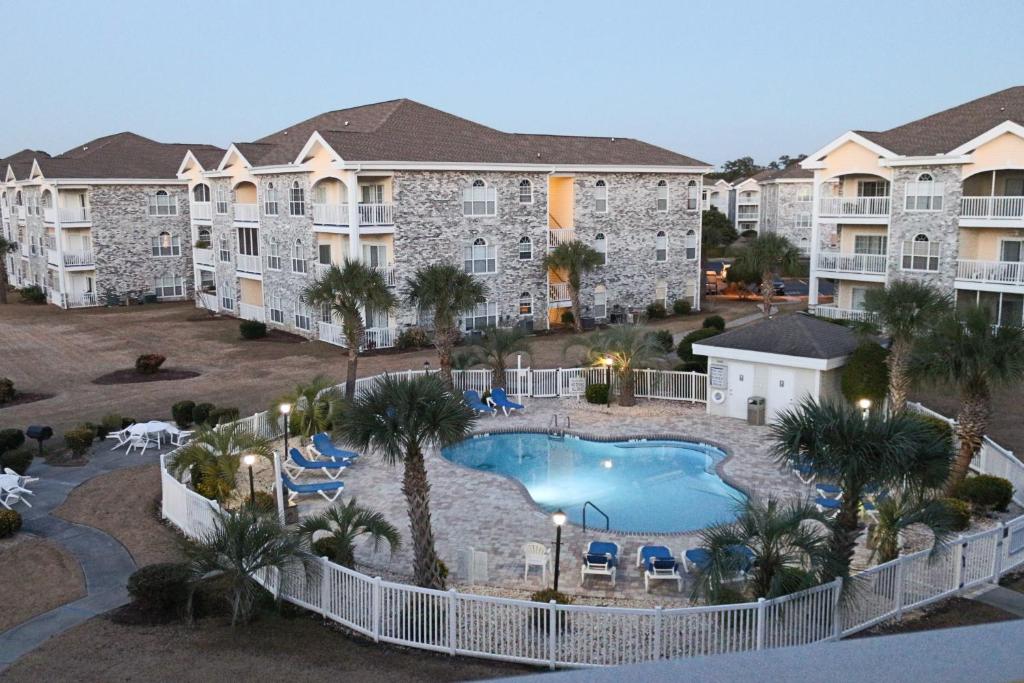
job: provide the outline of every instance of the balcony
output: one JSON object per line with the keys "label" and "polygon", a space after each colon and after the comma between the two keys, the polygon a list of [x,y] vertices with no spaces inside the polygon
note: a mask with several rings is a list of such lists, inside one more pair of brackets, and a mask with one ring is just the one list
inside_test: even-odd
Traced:
{"label": "balcony", "polygon": [[211,202],[196,202],[194,201],[190,203],[190,215],[193,220],[206,222],[210,222],[212,219],[212,209]]}
{"label": "balcony", "polygon": [[834,305],[818,305],[810,307],[810,311],[814,316],[837,320],[845,320],[863,322],[869,321],[872,317],[867,311],[856,309],[845,309],[839,308]]}
{"label": "balcony", "polygon": [[553,249],[561,244],[570,242],[576,239],[575,228],[567,228],[555,229],[553,228],[548,230],[548,248]]}
{"label": "balcony", "polygon": [[[366,328],[363,349],[387,348],[394,347],[398,334],[397,328]],[[320,321],[318,327],[319,339],[328,343],[347,348],[347,342],[341,326]]]}
{"label": "balcony", "polygon": [[238,314],[240,318],[253,321],[262,322],[266,322],[266,315],[265,308],[260,305],[255,305],[242,302],[239,302],[238,307]]}
{"label": "balcony", "polygon": [[[57,216],[62,226],[66,226],[69,224],[79,224],[88,223],[92,220],[89,207],[76,206],[78,207],[63,207],[56,209],[44,209],[44,222],[46,219],[46,211],[56,211]],[[48,222],[53,222],[52,219]]]}
{"label": "balcony", "polygon": [[1012,224],[1016,227],[1024,223],[1024,196],[965,196],[960,199],[960,213],[961,223],[969,223],[976,222],[981,225],[990,225],[995,226]]}
{"label": "balcony", "polygon": [[239,203],[237,202],[233,204],[233,219],[237,222],[246,222],[253,223],[258,222],[259,212],[258,204],[254,203]]}
{"label": "balcony", "polygon": [[361,203],[357,206],[360,218],[360,225],[365,226],[393,225],[393,203]]}
{"label": "balcony", "polygon": [[821,197],[819,204],[819,217],[852,218],[888,218],[890,213],[890,196],[882,197]]}
{"label": "balcony", "polygon": [[349,225],[348,204],[313,204],[313,221],[315,225],[324,225],[345,226]]}
{"label": "balcony", "polygon": [[387,286],[390,287],[395,287],[397,283],[394,263],[389,265],[381,266],[376,266],[375,268],[383,277]]}
{"label": "balcony", "polygon": [[73,252],[65,251],[63,255],[64,259],[64,265],[69,268],[84,267],[93,267],[95,263],[93,252],[90,249],[85,251]]}
{"label": "balcony", "polygon": [[215,265],[213,248],[194,248],[193,252],[194,262],[198,265],[213,267]]}
{"label": "balcony", "polygon": [[969,260],[958,260],[956,279],[960,281],[976,283],[1013,285],[1018,286],[1024,286],[1024,262],[989,261]]}
{"label": "balcony", "polygon": [[242,254],[236,254],[236,271],[244,273],[261,274],[262,268],[261,257],[257,255]]}
{"label": "balcony", "polygon": [[85,292],[83,293],[78,293],[68,294],[66,297],[66,303],[67,307],[72,308],[86,307],[98,305],[97,304],[96,296],[94,292]]}
{"label": "balcony", "polygon": [[878,276],[885,276],[887,262],[887,255],[879,254],[843,253],[838,251],[821,251],[818,255],[816,270],[821,271]]}
{"label": "balcony", "polygon": [[52,247],[47,249],[47,264],[55,266],[59,266],[61,262],[60,260],[60,256],[56,250]]}
{"label": "balcony", "polygon": [[549,307],[557,308],[567,306],[571,302],[569,287],[569,283],[549,283]]}
{"label": "balcony", "polygon": [[759,197],[741,197],[737,199],[737,206],[759,206]]}
{"label": "balcony", "polygon": [[759,212],[755,211],[751,212],[739,211],[737,213],[737,221],[757,221],[759,218]]}

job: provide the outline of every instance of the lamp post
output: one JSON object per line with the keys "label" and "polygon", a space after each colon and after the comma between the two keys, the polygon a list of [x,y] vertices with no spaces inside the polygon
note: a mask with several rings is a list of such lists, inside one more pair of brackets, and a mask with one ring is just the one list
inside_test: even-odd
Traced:
{"label": "lamp post", "polygon": [[610,407],[611,395],[611,369],[614,362],[613,358],[610,356],[605,356],[602,360],[606,370],[606,382],[608,389],[606,397],[606,407]]}
{"label": "lamp post", "polygon": [[248,471],[250,494],[250,504],[253,509],[255,509],[255,495],[254,482],[253,467],[256,461],[256,456],[252,454],[248,454],[243,457],[243,463],[247,466]]}
{"label": "lamp post", "polygon": [[288,445],[289,433],[289,417],[292,407],[291,403],[280,403],[279,410],[283,417],[284,427],[284,445],[285,457],[288,458],[289,449]]}
{"label": "lamp post", "polygon": [[872,400],[865,398],[858,400],[858,405],[862,412],[862,416],[864,420],[868,419],[870,413],[870,409],[872,405]]}
{"label": "lamp post", "polygon": [[430,367],[430,362],[429,360],[425,360],[423,365],[424,369],[424,373],[425,375],[429,375]]}
{"label": "lamp post", "polygon": [[552,520],[556,527],[555,553],[553,583],[553,590],[557,592],[560,572],[560,552],[562,528],[565,523],[567,518],[565,513],[559,508],[552,516]]}

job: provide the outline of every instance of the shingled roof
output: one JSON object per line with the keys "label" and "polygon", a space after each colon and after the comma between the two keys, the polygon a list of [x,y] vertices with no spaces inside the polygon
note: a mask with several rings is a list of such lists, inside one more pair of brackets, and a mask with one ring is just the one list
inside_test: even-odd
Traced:
{"label": "shingled roof", "polygon": [[1015,86],[974,100],[885,131],[853,131],[897,154],[908,156],[921,156],[947,153],[1006,121],[1011,121],[1024,126],[1024,86]]}
{"label": "shingled roof", "polygon": [[780,180],[813,180],[814,172],[803,168],[798,163],[794,163],[782,169],[769,169],[771,173],[767,173],[764,177],[759,178],[759,182],[765,183]]}
{"label": "shingled roof", "polygon": [[249,143],[234,143],[242,155],[254,166],[286,164],[293,162],[312,134],[317,131],[339,155],[350,161],[387,161],[457,163],[522,163],[576,165],[711,166],[696,159],[630,138],[588,137],[506,133],[453,115],[408,99],[400,99],[324,113]]}
{"label": "shingled roof", "polygon": [[700,341],[700,345],[714,347],[745,350],[764,353],[819,359],[829,359],[847,356],[855,350],[861,341],[857,334],[848,328],[837,324],[820,320],[808,315],[798,314],[780,316],[749,324]]}
{"label": "shingled roof", "polygon": [[223,156],[224,150],[210,145],[161,143],[130,132],[123,132],[98,138],[77,146],[57,156],[35,157],[44,176],[51,179],[58,178],[106,179],[111,178],[140,179],[174,179],[182,159],[188,150],[207,159],[215,168],[217,159]]}
{"label": "shingled roof", "polygon": [[5,175],[9,165],[12,167],[16,178],[24,178],[28,176],[31,170],[33,160],[37,158],[49,158],[50,155],[44,151],[38,150],[24,149],[0,160],[0,172]]}

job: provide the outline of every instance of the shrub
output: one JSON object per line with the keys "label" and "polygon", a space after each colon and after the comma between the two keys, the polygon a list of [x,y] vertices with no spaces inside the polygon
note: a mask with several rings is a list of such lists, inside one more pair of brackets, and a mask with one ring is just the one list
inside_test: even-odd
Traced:
{"label": "shrub", "polygon": [[108,414],[102,418],[100,424],[106,429],[108,433],[115,431],[118,431],[124,428],[123,425],[124,418],[118,414]]}
{"label": "shrub", "polygon": [[707,372],[707,357],[701,357],[695,360],[681,362],[675,365],[673,369],[676,371],[689,372]]}
{"label": "shrub", "polygon": [[1012,499],[1013,491],[1013,486],[1008,479],[990,475],[977,475],[966,479],[957,486],[955,493],[955,497],[967,502],[982,510],[992,509],[1001,512],[1005,511]]}
{"label": "shrub", "polygon": [[721,332],[714,328],[704,328],[690,332],[684,336],[677,349],[677,354],[682,361],[693,361],[700,359],[693,355],[692,347],[694,343],[715,336]]}
{"label": "shrub", "polygon": [[193,411],[193,422],[197,425],[207,425],[210,413],[216,408],[212,403],[204,402],[195,405]]}
{"label": "shrub", "polygon": [[5,377],[0,377],[0,404],[6,403],[14,400],[16,394],[14,382],[10,379]]}
{"label": "shrub", "polygon": [[400,350],[406,350],[430,347],[431,343],[430,335],[424,328],[417,326],[412,326],[404,329],[400,332],[396,340],[396,347]]}
{"label": "shrub", "polygon": [[585,392],[585,397],[588,403],[595,404],[608,404],[609,400],[609,385],[606,383],[595,383],[587,385]]}
{"label": "shrub", "polygon": [[179,563],[159,563],[145,566],[134,572],[129,578],[127,586],[128,591],[138,605],[148,610],[164,613],[180,610],[187,603],[191,571],[187,564]]}
{"label": "shrub", "polygon": [[42,304],[46,303],[47,298],[45,293],[42,288],[36,285],[31,285],[21,289],[20,292],[23,302],[35,304]]}
{"label": "shrub", "polygon": [[943,498],[940,501],[944,508],[949,520],[950,530],[958,532],[966,530],[969,527],[971,518],[971,505],[965,501],[955,498]]}
{"label": "shrub", "polygon": [[572,310],[568,310],[562,313],[561,322],[566,325],[570,325],[574,324],[575,319]]}
{"label": "shrub", "polygon": [[104,440],[111,431],[104,423],[101,422],[97,424],[89,423],[93,429],[96,435],[96,438],[101,441]]}
{"label": "shrub", "polygon": [[166,360],[165,356],[158,354],[143,354],[136,359],[135,366],[136,371],[141,374],[154,374],[158,372],[161,366]]}
{"label": "shrub", "polygon": [[0,471],[8,467],[20,475],[24,475],[28,470],[35,455],[34,450],[29,447],[21,447],[0,453]]}
{"label": "shrub", "polygon": [[659,302],[654,302],[647,305],[646,311],[648,318],[655,319],[662,319],[667,317],[667,311],[665,305]]}
{"label": "shrub", "polygon": [[722,316],[718,315],[712,315],[705,318],[702,323],[702,328],[707,329],[715,329],[722,333],[726,328],[726,322]]}
{"label": "shrub", "polygon": [[93,435],[94,442],[98,436],[99,429],[97,425],[93,423],[89,422],[85,422],[78,425],[79,429],[80,428],[88,429]]}
{"label": "shrub", "polygon": [[550,589],[543,589],[532,594],[529,600],[536,602],[549,603],[553,600],[558,604],[573,604],[573,598],[561,592]]}
{"label": "shrub", "polygon": [[[544,604],[546,605],[552,601],[558,604],[568,605],[573,603],[573,598],[561,592],[550,589],[546,589],[535,592],[531,596],[531,601]],[[548,609],[544,608],[539,608],[533,611],[532,619],[534,628],[545,631],[549,630],[551,621]],[[557,619],[557,627],[559,631],[563,631],[566,627],[566,620],[567,614],[559,611]]]}
{"label": "shrub", "polygon": [[952,448],[953,430],[952,426],[945,420],[936,416],[919,413],[912,413],[917,419],[930,425],[946,439],[949,440]]}
{"label": "shrub", "polygon": [[209,240],[197,239],[194,244],[194,247],[198,249],[206,249],[210,248],[211,244]]}
{"label": "shrub", "polygon": [[313,542],[312,547],[313,554],[319,557],[333,558],[335,551],[335,544],[334,539],[328,536],[329,537],[323,537]]}
{"label": "shrub", "polygon": [[[266,491],[255,491],[254,507],[257,512],[264,513],[274,513],[277,509],[277,503],[274,495]],[[247,493],[244,497],[244,502],[246,506],[250,506],[250,499]]]}
{"label": "shrub", "polygon": [[0,538],[6,538],[11,536],[18,532],[22,525],[22,518],[19,512],[12,510],[4,509],[0,509]]}
{"label": "shrub", "polygon": [[244,320],[239,324],[240,334],[241,337],[248,340],[266,337],[267,333],[267,327],[265,323],[251,320]]}
{"label": "shrub", "polygon": [[19,448],[25,443],[25,436],[22,430],[14,428],[0,429],[0,454]]}
{"label": "shrub", "polygon": [[188,400],[174,403],[171,410],[172,417],[180,429],[186,429],[193,424],[193,414],[195,407],[195,402]]}
{"label": "shrub", "polygon": [[678,299],[673,302],[672,308],[675,315],[686,315],[690,313],[692,309],[692,303],[688,300],[682,299]]}
{"label": "shrub", "polygon": [[94,439],[94,433],[88,428],[83,426],[79,426],[65,432],[63,436],[65,444],[75,457],[82,457],[89,449]]}
{"label": "shrub", "polygon": [[207,421],[210,426],[215,426],[221,424],[225,424],[239,419],[240,413],[238,407],[217,407],[210,411]]}
{"label": "shrub", "polygon": [[671,353],[674,347],[674,341],[672,333],[668,330],[657,330],[651,333],[652,338],[655,344],[659,347],[666,353]]}
{"label": "shrub", "polygon": [[870,399],[877,407],[882,405],[888,390],[889,371],[885,361],[888,353],[883,347],[873,341],[863,341],[852,353],[841,374],[841,389],[845,398],[853,404],[864,398]]}

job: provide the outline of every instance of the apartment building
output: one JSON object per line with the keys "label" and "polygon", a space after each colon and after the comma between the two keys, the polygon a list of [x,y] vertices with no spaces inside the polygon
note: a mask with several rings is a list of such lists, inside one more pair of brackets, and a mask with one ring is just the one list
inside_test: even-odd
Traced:
{"label": "apartment building", "polygon": [[5,233],[20,245],[8,264],[12,284],[23,287],[32,284],[43,287],[50,303],[66,308],[105,305],[152,293],[159,299],[181,299],[191,295],[192,280],[191,227],[187,185],[175,176],[186,149],[209,163],[211,158],[220,158],[225,150],[206,145],[164,144],[127,132],[95,139],[56,156],[26,150],[4,160],[5,178],[0,190],[0,212]]}
{"label": "apartment building", "polygon": [[756,176],[760,193],[759,230],[764,233],[776,233],[785,237],[798,247],[805,256],[809,256],[811,250],[813,203],[813,172],[794,164],[783,169],[765,171]]}
{"label": "apartment building", "polygon": [[[668,305],[682,297],[699,306],[700,213],[702,174],[712,169],[704,162],[632,139],[513,134],[502,132],[406,99],[402,99],[324,113],[254,141],[233,144],[212,163],[189,151],[181,162],[178,178],[188,183],[195,277],[203,293],[202,306],[333,343],[344,343],[340,327],[329,311],[309,310],[299,295],[317,274],[349,257],[378,267],[402,299],[405,280],[421,266],[444,261],[457,263],[486,283],[488,300],[461,318],[466,331],[492,325],[544,328],[560,320],[570,306],[565,273],[546,270],[542,258],[552,248],[569,239],[583,239],[604,255],[604,263],[583,279],[582,296],[585,316],[604,322],[658,300]],[[418,323],[416,312],[403,304],[397,312],[366,311],[369,347],[391,347],[401,328]]]}
{"label": "apartment building", "polygon": [[[916,279],[934,284],[955,297],[958,303],[979,304],[989,308],[999,325],[1021,325],[1024,302],[1024,87],[1013,87],[885,131],[849,131],[808,157],[801,165],[814,173],[812,262],[810,300],[818,314],[841,318],[861,318],[865,291],[898,279]],[[835,302],[818,306],[818,282],[824,278],[836,282]]]}
{"label": "apartment building", "polygon": [[732,219],[738,233],[759,232],[760,222],[761,189],[759,181],[767,172],[764,171],[734,183],[732,187],[734,209]]}
{"label": "apartment building", "polygon": [[724,214],[732,220],[733,216],[732,185],[723,179],[713,180],[705,179],[705,184],[702,191],[702,206],[703,210],[709,210],[713,208]]}

